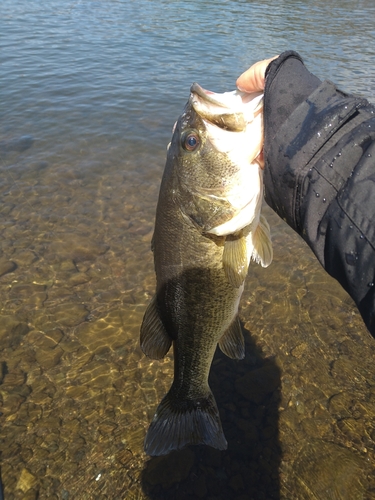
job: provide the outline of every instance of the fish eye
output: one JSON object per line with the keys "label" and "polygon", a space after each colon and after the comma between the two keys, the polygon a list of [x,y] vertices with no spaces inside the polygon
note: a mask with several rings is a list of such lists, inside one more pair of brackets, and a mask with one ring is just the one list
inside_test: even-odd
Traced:
{"label": "fish eye", "polygon": [[192,131],[188,131],[183,135],[182,140],[182,145],[184,149],[190,152],[194,151],[199,147],[200,143],[199,135],[196,132]]}

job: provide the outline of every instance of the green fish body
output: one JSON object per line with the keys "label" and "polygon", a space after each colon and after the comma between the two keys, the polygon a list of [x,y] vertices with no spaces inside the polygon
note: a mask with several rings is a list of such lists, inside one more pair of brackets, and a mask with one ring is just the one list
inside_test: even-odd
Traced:
{"label": "green fish body", "polygon": [[[244,357],[244,341],[238,314],[238,308],[251,257],[266,267],[272,261],[272,249],[268,224],[260,214],[262,199],[262,171],[256,159],[262,148],[261,121],[257,129],[261,144],[246,147],[245,159],[222,144],[232,140],[230,135],[245,135],[248,127],[254,127],[254,117],[245,114],[242,94],[227,103],[227,95],[208,92],[194,84],[187,104],[175,127],[168,153],[157,206],[154,235],[152,244],[157,282],[156,294],[146,310],[141,329],[141,346],[145,354],[154,359],[164,358],[173,342],[174,356],[174,378],[171,388],[158,407],[145,439],[145,452],[153,456],[162,455],[191,444],[205,444],[221,450],[227,447],[216,403],[208,384],[209,372],[217,344],[229,358],[240,359]],[[252,147],[256,155],[253,159],[249,151]],[[233,149],[239,149],[237,138]]]}

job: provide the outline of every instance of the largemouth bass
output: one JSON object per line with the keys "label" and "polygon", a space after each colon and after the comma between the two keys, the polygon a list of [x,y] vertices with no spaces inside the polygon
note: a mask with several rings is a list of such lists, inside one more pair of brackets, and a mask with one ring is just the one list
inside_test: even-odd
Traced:
{"label": "largemouth bass", "polygon": [[208,384],[208,376],[217,344],[226,355],[234,359],[242,359],[244,355],[244,341],[238,314],[238,307],[251,258],[265,267],[272,262],[272,248],[268,223],[260,213],[263,195],[263,185],[260,155],[263,145],[262,110],[262,95],[234,92],[218,94],[205,90],[193,83],[189,99],[182,114],[175,125],[160,189],[152,246],[157,282],[155,295],[145,313],[141,329],[141,348],[147,356],[157,360],[164,357],[173,342],[174,352],[174,379],[170,390],[160,403],[145,439],[145,450],[150,456],[162,455],[190,444],[205,444],[220,449],[226,449],[227,443],[222,428],[216,402]]}

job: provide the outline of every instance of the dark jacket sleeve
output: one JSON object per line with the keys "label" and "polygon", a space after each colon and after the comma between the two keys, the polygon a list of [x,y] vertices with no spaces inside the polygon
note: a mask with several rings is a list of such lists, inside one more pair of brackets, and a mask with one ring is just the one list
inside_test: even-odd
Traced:
{"label": "dark jacket sleeve", "polygon": [[375,335],[375,108],[365,99],[346,94],[329,81],[322,82],[306,69],[299,55],[294,52],[286,52],[267,67],[264,100],[264,117],[265,129],[264,152],[265,164],[264,177],[266,201],[308,244],[328,273],[338,281],[354,300],[371,334]]}

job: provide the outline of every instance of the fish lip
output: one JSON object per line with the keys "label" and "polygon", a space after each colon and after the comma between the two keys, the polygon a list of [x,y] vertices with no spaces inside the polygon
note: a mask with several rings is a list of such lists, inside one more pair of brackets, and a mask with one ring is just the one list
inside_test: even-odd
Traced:
{"label": "fish lip", "polygon": [[236,90],[231,92],[217,93],[205,89],[195,82],[191,85],[190,92],[189,104],[193,109],[201,118],[214,125],[225,130],[233,132],[240,132],[244,131],[248,123],[252,122],[263,106],[257,101],[255,102],[256,106],[252,104],[254,97],[263,96],[263,93],[247,93]]}
{"label": "fish lip", "polygon": [[205,89],[198,84],[199,83],[194,82],[191,86],[190,91],[191,94],[196,94],[197,96],[205,101],[218,106],[224,109],[228,109],[221,101],[216,98],[215,100],[216,93]]}
{"label": "fish lip", "polygon": [[[214,105],[225,110],[231,109],[231,107],[226,104],[222,102],[221,98],[224,94],[220,94],[205,89],[196,82],[194,82],[190,88],[190,102],[194,110],[199,114],[199,112],[196,108],[194,100],[197,101],[202,100],[207,103]],[[255,116],[263,109],[263,92],[254,92],[250,93],[236,90],[238,91],[233,91],[233,93],[237,92],[237,95],[241,97],[242,103],[246,105],[248,99],[252,100],[256,97],[262,97],[262,98],[252,110]],[[240,107],[237,111],[243,111]]]}

